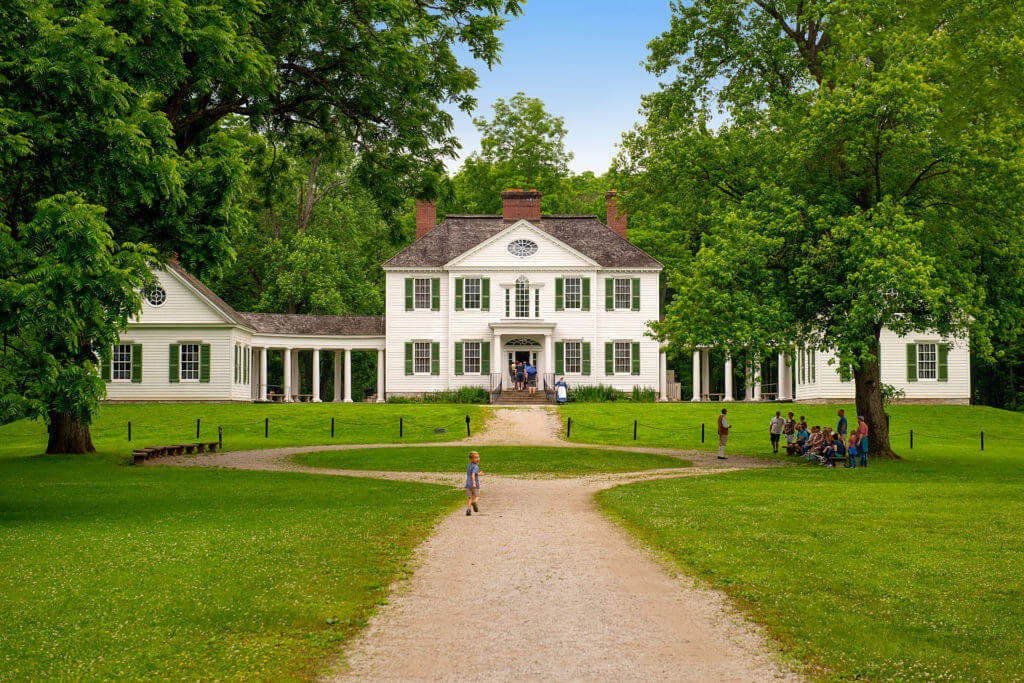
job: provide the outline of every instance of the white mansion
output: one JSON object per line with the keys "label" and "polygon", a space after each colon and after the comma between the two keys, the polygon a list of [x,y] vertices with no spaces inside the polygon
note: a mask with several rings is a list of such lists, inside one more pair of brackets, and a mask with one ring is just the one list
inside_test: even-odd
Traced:
{"label": "white mansion", "polygon": [[[549,387],[556,376],[565,376],[570,385],[601,384],[630,392],[636,387],[656,389],[664,401],[674,394],[666,376],[666,357],[658,342],[647,336],[648,323],[660,317],[660,263],[627,240],[627,218],[617,210],[616,192],[608,192],[608,226],[591,216],[541,215],[539,191],[503,191],[503,215],[450,215],[438,225],[433,203],[416,202],[417,240],[384,264],[387,313],[382,317],[239,313],[174,262],[154,273],[159,285],[144,292],[143,310],[130,324],[100,372],[108,382],[107,398],[116,401],[351,401],[351,352],[374,351],[377,357],[377,399],[471,386],[497,391],[508,386],[508,367],[515,361],[528,360],[540,370],[540,382]],[[882,341],[882,381],[904,390],[907,400],[965,402],[970,398],[969,356],[966,342],[924,334],[905,340],[886,333]],[[748,382],[744,399],[850,400],[854,383],[842,381],[826,354],[797,351],[780,355],[776,378]],[[711,393],[708,350],[694,352],[694,400],[734,400],[728,359],[724,391]],[[321,362],[298,363],[299,353],[332,354],[333,396],[321,396]],[[279,365],[280,386],[267,384],[272,349]],[[300,368],[308,365],[311,376],[300,382]]]}

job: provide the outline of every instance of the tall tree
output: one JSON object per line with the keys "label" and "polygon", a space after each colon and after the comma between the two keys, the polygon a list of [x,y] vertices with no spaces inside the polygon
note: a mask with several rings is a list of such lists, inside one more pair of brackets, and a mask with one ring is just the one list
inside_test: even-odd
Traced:
{"label": "tall tree", "polygon": [[837,351],[840,373],[853,369],[858,412],[868,417],[872,451],[892,457],[883,405],[878,356],[880,332],[884,326],[900,334],[929,329],[947,335],[970,333],[974,350],[988,354],[993,333],[1012,339],[1021,333],[1022,211],[1022,83],[1024,63],[1018,56],[1023,16],[1005,3],[904,0],[893,2],[774,0],[697,0],[674,4],[671,28],[650,43],[649,71],[674,78],[644,101],[645,123],[626,136],[621,165],[632,176],[627,206],[643,214],[671,204],[686,223],[679,240],[693,250],[680,250],[669,277],[676,295],[656,333],[679,347],[706,344],[768,352],[795,343]]}
{"label": "tall tree", "polygon": [[[6,419],[43,416],[49,420],[51,450],[90,451],[88,423],[103,388],[96,382],[28,387],[24,382],[52,383],[94,372],[96,355],[138,309],[137,286],[147,278],[146,265],[129,253],[148,254],[158,260],[176,252],[187,267],[200,274],[218,271],[232,256],[231,238],[241,219],[237,197],[244,171],[240,138],[225,126],[228,116],[244,117],[255,129],[284,133],[303,128],[329,130],[355,142],[360,153],[354,171],[386,203],[398,205],[410,187],[420,188],[440,176],[442,158],[455,152],[451,116],[440,108],[442,102],[471,110],[476,76],[454,56],[457,43],[490,66],[501,48],[496,36],[506,14],[519,14],[522,0],[442,0],[428,4],[415,0],[300,0],[185,3],[156,0],[128,3],[105,0],[12,0],[0,6],[0,198],[2,234],[14,258],[5,260],[0,282],[8,293],[31,281],[36,284],[29,298],[5,300],[4,332],[9,332],[0,365],[0,403]],[[43,219],[82,227],[61,232],[70,242],[50,245],[49,258],[81,258],[90,253],[110,268],[81,273],[83,283],[101,280],[120,293],[99,297],[100,287],[81,287],[72,295],[36,267],[73,269],[68,262],[48,263],[30,240]],[[77,333],[73,344],[46,344],[44,329],[26,323],[36,310],[61,309],[69,329]],[[45,366],[67,368],[67,374],[42,373],[20,378],[11,359],[31,349],[49,353]],[[32,394],[37,400],[22,401],[18,392]]]}

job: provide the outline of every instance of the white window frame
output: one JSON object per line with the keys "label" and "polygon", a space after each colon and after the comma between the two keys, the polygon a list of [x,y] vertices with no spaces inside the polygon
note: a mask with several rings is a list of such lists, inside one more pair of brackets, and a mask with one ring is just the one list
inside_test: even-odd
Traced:
{"label": "white window frame", "polygon": [[582,310],[582,277],[568,277],[563,279],[563,307],[567,310]]}
{"label": "white window frame", "polygon": [[[201,374],[201,344],[197,342],[185,342],[179,344],[179,382],[199,382]],[[194,365],[194,377],[191,369],[188,371],[190,376],[186,376],[186,362],[190,368]],[[185,356],[194,354],[194,358],[189,358],[187,361]]]}
{"label": "white window frame", "polygon": [[[613,300],[615,310],[628,310],[632,308],[632,278],[614,278]],[[620,296],[624,298],[624,303],[621,303]],[[619,286],[624,284],[624,290]]]}
{"label": "white window frame", "polygon": [[[482,305],[482,278],[477,277],[473,278],[464,278],[463,283],[463,308],[466,310],[480,310]],[[475,303],[472,303],[471,296],[475,297]],[[475,289],[471,290],[471,284]]]}
{"label": "white window frame", "polygon": [[119,343],[112,345],[111,360],[111,372],[110,376],[112,382],[131,382],[132,378],[133,354],[133,348],[131,343]]}
{"label": "white window frame", "polygon": [[[473,374],[477,375],[481,373],[482,359],[482,345],[480,341],[463,341],[463,374],[469,375]],[[471,366],[471,359],[473,363]]]}
{"label": "white window frame", "polygon": [[[426,341],[415,341],[413,344],[413,375],[430,375],[432,368],[432,342]],[[420,362],[424,361],[424,357],[420,353],[424,348],[426,352],[425,358],[425,370],[420,370]]]}
{"label": "white window frame", "polygon": [[[563,358],[564,366],[564,373],[567,375],[580,375],[582,372],[582,341],[564,341],[564,354]],[[575,362],[575,369],[573,369],[572,362]],[[570,352],[574,350],[575,356]]]}
{"label": "white window frame", "polygon": [[[632,375],[632,342],[626,341],[615,341],[613,344],[613,369],[615,375]],[[620,360],[624,360],[626,370],[620,370]],[[625,353],[624,357],[620,352],[624,349]]]}
{"label": "white window frame", "polygon": [[519,319],[531,318],[531,290],[529,280],[524,277],[519,277],[514,286],[513,317]]}
{"label": "white window frame", "polygon": [[[917,372],[917,379],[920,381],[938,381],[938,342],[916,342],[916,348],[917,360],[916,364]],[[927,365],[930,366],[930,374],[923,374],[923,370]],[[928,357],[930,351],[930,360]]]}
{"label": "white window frame", "polygon": [[[430,310],[432,306],[432,278],[413,278],[413,306],[414,310]],[[421,296],[425,298],[425,304],[421,304]],[[425,283],[425,291],[421,290]]]}

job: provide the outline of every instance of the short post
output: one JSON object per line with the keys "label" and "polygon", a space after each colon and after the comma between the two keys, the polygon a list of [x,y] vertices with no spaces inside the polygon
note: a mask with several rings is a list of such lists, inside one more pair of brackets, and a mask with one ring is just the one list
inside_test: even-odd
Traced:
{"label": "short post", "polygon": [[400,434],[399,432],[400,439],[403,435],[403,419],[404,418],[400,417],[399,422]]}
{"label": "short post", "polygon": [[269,417],[265,418],[265,438],[268,438],[269,434]]}
{"label": "short post", "polygon": [[219,450],[222,450],[223,442],[223,433],[222,426],[218,426],[218,446]]}
{"label": "short post", "polygon": [[703,422],[701,425],[701,443],[705,443],[705,425]]}
{"label": "short post", "polygon": [[980,434],[980,439],[981,451],[984,451],[984,433],[982,430]]}
{"label": "short post", "polygon": [[910,449],[913,449],[913,429],[911,429],[909,433],[910,437]]}
{"label": "short post", "polygon": [[128,437],[128,441],[131,442],[132,440],[132,426],[131,421],[128,421],[127,426]]}
{"label": "short post", "polygon": [[467,437],[471,436],[470,429],[470,416],[467,414],[465,418],[466,426]]}
{"label": "short post", "polygon": [[197,418],[196,423],[196,439],[198,440],[200,437],[200,418]]}
{"label": "short post", "polygon": [[637,420],[634,420],[633,433],[633,440],[636,441],[637,439]]}
{"label": "short post", "polygon": [[567,420],[567,433],[566,435],[567,439],[570,437],[572,424],[572,419],[570,415]]}
{"label": "short post", "polygon": [[331,438],[334,438],[335,432],[335,419],[333,416],[331,419]]}

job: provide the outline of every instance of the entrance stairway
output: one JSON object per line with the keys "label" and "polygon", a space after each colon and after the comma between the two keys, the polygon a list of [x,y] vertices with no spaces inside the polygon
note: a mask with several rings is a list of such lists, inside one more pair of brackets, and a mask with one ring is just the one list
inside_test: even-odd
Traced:
{"label": "entrance stairway", "polygon": [[493,401],[493,405],[548,405],[552,403],[543,390],[538,389],[536,393],[531,395],[526,391],[519,391],[504,389]]}

